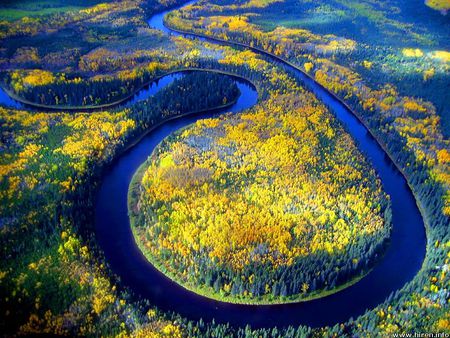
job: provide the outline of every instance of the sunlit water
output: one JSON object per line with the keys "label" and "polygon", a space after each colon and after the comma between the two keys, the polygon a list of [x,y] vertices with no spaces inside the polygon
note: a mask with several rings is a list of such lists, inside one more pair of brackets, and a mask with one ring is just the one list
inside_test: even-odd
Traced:
{"label": "sunlit water", "polygon": [[[393,292],[400,289],[417,274],[424,259],[426,240],[423,221],[411,191],[405,180],[380,146],[367,130],[347,108],[327,91],[302,73],[286,65],[282,65],[294,73],[333,113],[358,143],[358,147],[367,157],[381,178],[385,190],[391,197],[393,216],[393,228],[390,246],[380,263],[364,278],[354,285],[333,295],[320,299],[302,303],[262,306],[229,304],[205,298],[189,291],[169,279],[154,268],[143,256],[137,247],[131,232],[127,212],[127,191],[132,176],[141,163],[145,161],[154,148],[164,137],[200,118],[211,116],[208,114],[171,121],[154,131],[135,147],[121,157],[105,176],[98,198],[96,209],[96,223],[98,236],[107,258],[115,272],[121,277],[124,284],[130,287],[138,294],[149,299],[152,304],[164,310],[173,311],[191,319],[213,320],[242,326],[249,324],[255,327],[286,326],[300,324],[314,326],[331,325],[359,315],[383,302]],[[256,92],[250,86],[240,83],[242,95],[232,110],[236,112],[251,106],[256,102]],[[164,12],[156,15],[149,20],[150,26],[171,34],[176,34],[163,25]]]}

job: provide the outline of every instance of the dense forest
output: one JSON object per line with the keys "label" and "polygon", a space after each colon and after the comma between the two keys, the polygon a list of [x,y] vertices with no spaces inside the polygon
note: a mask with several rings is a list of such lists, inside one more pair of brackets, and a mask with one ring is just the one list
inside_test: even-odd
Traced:
{"label": "dense forest", "polygon": [[357,77],[361,77],[367,85],[376,89],[387,83],[394,85],[398,90],[400,95],[421,98],[434,104],[446,135],[450,134],[450,114],[446,98],[450,84],[448,78],[450,54],[447,32],[450,28],[448,17],[423,7],[421,15],[417,15],[418,1],[382,1],[378,4],[368,1],[358,4],[346,0],[332,1],[325,4],[317,2],[283,0],[285,1],[268,1],[264,7],[250,6],[245,2],[240,5],[230,5],[230,2],[213,2],[208,6],[194,5],[188,10],[171,13],[166,19],[171,26],[244,43],[284,57],[300,65],[307,64],[314,72],[320,69],[323,61],[332,62],[336,68],[345,67],[354,74],[346,80],[341,78],[349,75],[338,74],[343,82],[351,82]]}
{"label": "dense forest", "polygon": [[[41,314],[56,314],[70,304],[91,297],[94,303],[87,302],[99,316],[110,303],[111,297],[118,297],[116,292],[110,293],[110,283],[104,276],[104,269],[95,263],[98,256],[88,243],[92,240],[90,233],[91,216],[90,206],[99,169],[108,163],[137,136],[152,126],[171,116],[222,106],[226,102],[233,102],[239,94],[232,78],[206,72],[192,72],[183,76],[154,96],[134,107],[110,112],[68,114],[64,113],[35,113],[1,108],[2,148],[7,152],[2,155],[1,174],[1,208],[3,233],[1,239],[2,259],[2,305],[8,321],[2,323],[4,333],[19,329],[20,324],[22,332],[30,332]],[[208,91],[192,91],[200,83],[208,83]],[[98,328],[94,321],[85,330],[95,332]],[[92,285],[86,284],[92,274],[96,276]],[[74,230],[87,237],[80,239]],[[24,238],[30,239],[25,246]]]}
{"label": "dense forest", "polygon": [[188,112],[202,111],[214,107],[226,106],[236,101],[237,97],[240,95],[239,90],[231,77],[218,73],[195,71],[185,71],[181,79],[175,79],[173,83],[163,90],[150,97],[146,100],[140,101],[129,107],[132,111],[132,115],[135,120],[143,121],[150,116],[156,120],[173,115],[179,115]]}
{"label": "dense forest", "polygon": [[[19,99],[45,106],[94,106],[114,103],[130,96],[156,76],[163,74],[170,64],[162,51],[158,51],[166,39],[148,28],[144,18],[157,10],[177,4],[177,1],[160,2],[156,1],[131,1],[102,3],[91,7],[89,0],[83,4],[86,8],[75,10],[66,10],[50,15],[25,17],[11,22],[0,21],[0,36],[3,40],[0,52],[0,84]],[[33,8],[40,5],[23,0],[20,6]],[[7,9],[20,4],[0,4],[0,14],[3,7]],[[60,6],[59,0],[49,1],[49,5]],[[177,59],[175,54],[172,61]]]}
{"label": "dense forest", "polygon": [[[240,42],[290,60],[300,69],[310,74],[322,85],[335,93],[352,107],[358,115],[370,128],[404,172],[413,189],[426,218],[428,243],[424,267],[412,282],[376,309],[368,312],[355,322],[351,321],[340,327],[336,326],[331,330],[322,332],[333,333],[340,335],[358,332],[362,335],[369,334],[391,334],[400,330],[413,330],[418,327],[447,332],[449,328],[447,299],[449,295],[445,285],[449,283],[446,268],[448,262],[449,240],[448,227],[450,222],[448,205],[449,185],[449,141],[443,134],[440,119],[435,108],[431,103],[416,98],[402,96],[394,86],[387,84],[376,89],[371,88],[358,73],[334,62],[333,58],[318,57],[311,53],[305,53],[304,49],[287,48],[295,46],[294,35],[290,39],[285,37],[274,46],[279,50],[270,49],[271,34],[265,34],[253,25],[250,31],[242,17],[221,18],[221,22],[227,22],[231,29],[222,25],[216,30],[209,31],[201,28],[210,24],[207,18],[203,17],[196,18],[189,10],[166,17],[166,23],[182,30],[192,30],[198,34],[205,34],[229,41],[235,39]],[[440,51],[428,54],[438,61],[446,83],[448,79],[448,52]],[[437,83],[436,87],[428,86],[436,93],[440,92],[441,99],[446,99],[449,95],[444,93],[448,86]],[[399,52],[407,57],[412,54],[421,56],[423,52],[419,50],[404,49]],[[361,65],[367,70],[372,66],[370,61],[366,60]],[[448,123],[447,115],[442,114],[442,124]],[[237,25],[230,26],[232,19],[240,21]],[[425,73],[423,78],[425,82],[429,78]],[[434,311],[429,312],[430,306],[434,306]],[[241,30],[243,20],[245,28]]]}
{"label": "dense forest", "polygon": [[67,78],[65,74],[53,74],[50,72],[41,70],[19,71],[5,75],[4,83],[8,83],[5,87],[13,92],[18,98],[30,103],[35,103],[46,106],[63,106],[70,107],[97,106],[119,102],[129,97],[147,84],[158,75],[163,73],[151,66],[146,69],[139,69],[135,72],[130,74],[121,74],[117,77],[103,77],[95,80],[85,79],[81,77]]}
{"label": "dense forest", "polygon": [[[39,109],[24,110],[0,107],[0,305],[2,312],[0,327],[4,335],[40,335],[154,337],[369,337],[411,332],[450,332],[449,304],[450,224],[449,174],[448,107],[448,18],[439,13],[446,10],[441,1],[365,1],[342,0],[320,2],[302,1],[227,1],[219,0],[169,16],[165,23],[181,29],[243,42],[289,60],[347,103],[381,143],[408,179],[424,217],[427,235],[427,252],[422,268],[411,281],[380,304],[359,316],[333,326],[315,328],[303,326],[258,329],[186,318],[164,311],[124,286],[109,268],[94,233],[93,208],[101,178],[107,167],[132,143],[165,118],[232,102],[238,94],[231,78],[205,73],[186,75],[151,98],[131,106],[90,113],[46,112]],[[136,89],[147,69],[156,69],[160,74],[184,68],[213,69],[243,77],[254,83],[258,91],[259,102],[252,111],[198,124],[165,141],[148,164],[163,172],[160,164],[176,147],[195,138],[196,166],[214,158],[213,152],[198,155],[202,138],[191,133],[223,128],[228,122],[258,115],[277,120],[291,111],[305,117],[297,105],[285,110],[285,105],[314,100],[296,79],[266,57],[242,48],[238,49],[178,36],[169,36],[148,27],[146,20],[157,11],[173,7],[181,1],[137,0],[65,3],[57,0],[39,2],[20,0],[11,5],[0,3],[0,67],[4,86],[13,91],[11,75],[16,74],[17,86],[36,93],[28,98],[38,104],[43,96],[48,104],[98,104],[115,101],[107,94],[124,91],[116,99],[131,93],[125,83]],[[297,274],[292,263],[290,272],[297,283],[272,285],[270,296],[279,298],[303,287],[310,293],[321,282],[340,284],[356,273],[353,263],[328,278],[307,281],[307,273]],[[372,170],[368,168],[350,139],[350,148],[343,149],[343,153],[356,152],[355,158],[342,160],[362,164],[348,172],[362,173],[367,185],[383,196]],[[224,277],[202,275],[204,281],[224,295],[233,269],[228,269]],[[337,139],[349,137],[320,103],[316,103]],[[244,280],[229,285],[230,291],[266,292],[265,287]],[[242,131],[234,124],[224,141],[237,141],[227,147],[238,147],[242,135],[251,136],[251,128]],[[272,268],[258,264],[250,267],[263,282]],[[290,122],[269,128],[269,135],[279,132],[299,133],[301,129],[289,131]],[[309,256],[313,265],[330,260],[330,254],[323,252]],[[55,84],[59,81],[74,82],[61,91]],[[97,94],[90,100],[87,90],[98,85]],[[149,209],[141,218],[142,224],[153,215]],[[243,165],[242,172],[253,178],[254,173]],[[276,146],[269,156],[284,155]],[[199,84],[207,83],[212,90],[203,90]],[[262,133],[259,139],[248,142],[267,142]],[[173,174],[159,179],[180,179]],[[380,212],[370,213],[374,218],[384,216]],[[218,144],[212,143],[210,149],[221,150]],[[354,178],[341,175],[344,182]],[[365,199],[367,191],[355,198]],[[409,20],[399,20],[409,12]],[[326,149],[331,143],[320,143]],[[180,147],[178,155],[186,155]],[[318,145],[306,144],[309,149]]]}
{"label": "dense forest", "polygon": [[[355,43],[350,40],[340,40],[339,44],[335,43],[338,37],[331,35],[321,36],[299,29],[286,29],[278,26],[273,32],[263,33],[255,24],[251,24],[243,17],[212,16],[218,23],[201,16],[201,22],[196,22],[196,12],[185,11],[171,13],[166,19],[167,23],[183,30],[192,30],[223,39],[236,41],[290,61],[299,69],[311,75],[316,81],[336,94],[346,102],[356,106],[354,110],[361,111],[369,116],[384,121],[383,128],[388,128],[387,133],[394,130],[404,139],[400,144],[406,141],[409,149],[414,152],[418,159],[433,170],[436,179],[449,188],[446,177],[447,161],[442,159],[448,152],[448,139],[444,136],[437,110],[432,103],[412,96],[402,96],[397,88],[389,83],[383,83],[375,89],[370,86],[370,81],[365,82],[364,77],[351,69],[335,63],[332,58],[326,58],[322,56],[329,54],[338,56],[349,52],[355,48]],[[442,51],[433,54],[439,61],[442,68],[440,72],[448,75],[449,52]],[[448,88],[448,76],[445,76],[445,85],[437,81],[436,86],[432,86],[436,92]],[[415,51],[407,49],[401,52],[408,55],[412,52],[423,53],[419,50]],[[230,30],[229,24],[234,20],[240,22]],[[305,37],[308,45],[313,45],[310,51],[305,50]],[[371,68],[371,63],[367,60],[364,68]],[[447,95],[440,95],[446,101]],[[448,199],[444,199],[444,203],[449,203]],[[196,9],[195,5],[187,8]],[[395,122],[393,126],[389,122]]]}
{"label": "dense forest", "polygon": [[278,302],[317,295],[324,289],[333,290],[368,271],[381,256],[390,232],[390,213],[387,196],[382,193],[381,183],[360,154],[351,140],[333,120],[327,111],[299,88],[294,86],[281,95],[274,92],[257,109],[232,118],[204,120],[172,137],[160,145],[142,176],[142,193],[130,205],[134,211],[136,236],[144,253],[165,272],[193,290],[216,298],[240,302]]}

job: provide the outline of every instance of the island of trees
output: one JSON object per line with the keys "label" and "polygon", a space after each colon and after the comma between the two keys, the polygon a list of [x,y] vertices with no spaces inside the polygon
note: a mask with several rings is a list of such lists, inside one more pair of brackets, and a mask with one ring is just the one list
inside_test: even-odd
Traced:
{"label": "island of trees", "polygon": [[351,139],[334,120],[324,107],[314,102],[312,96],[300,95],[303,91],[293,83],[286,94],[280,95],[273,91],[258,108],[242,114],[200,121],[163,141],[156,149],[146,165],[140,168],[131,186],[130,197],[130,209],[134,234],[141,249],[151,262],[162,271],[187,288],[209,297],[232,302],[259,303],[275,303],[309,299],[326,295],[347,286],[361,277],[375,264],[382,254],[390,234],[390,211],[388,198],[382,191],[380,182]]}
{"label": "island of trees", "polygon": [[[92,113],[83,110],[50,112],[42,109],[0,107],[0,330],[5,335],[36,335],[154,337],[355,337],[389,336],[410,332],[450,332],[449,304],[450,294],[450,157],[448,93],[449,67],[448,18],[432,8],[447,12],[447,1],[297,0],[233,1],[211,0],[167,17],[166,24],[179,29],[244,43],[289,60],[347,103],[376,137],[408,180],[426,222],[427,250],[423,266],[411,282],[365,313],[332,326],[314,328],[303,325],[257,329],[188,318],[159,309],[155,303],[126,288],[110,269],[94,234],[93,209],[102,174],[109,164],[142,135],[166,119],[193,112],[233,102],[237,93],[231,82],[206,75],[197,79],[215,86],[211,91],[202,91],[195,81],[186,78],[143,102]],[[136,239],[156,266],[159,253],[145,249],[145,243],[157,245],[174,265],[171,277],[185,286],[197,278],[203,283],[205,294],[227,300],[265,302],[299,300],[322,295],[359,277],[356,269],[373,265],[389,225],[382,210],[389,210],[378,181],[351,141],[342,150],[346,135],[325,108],[277,65],[250,51],[162,33],[148,27],[147,19],[153,14],[183,2],[178,0],[124,0],[46,1],[10,0],[0,3],[0,65],[2,86],[18,97],[38,104],[95,106],[120,100],[154,77],[185,68],[212,69],[235,74],[254,82],[260,97],[254,109],[238,116],[204,121],[162,142],[135,180],[134,201],[142,201],[142,208],[132,203]],[[193,229],[200,229],[198,219],[211,220],[213,213],[184,213],[175,202],[176,194],[191,191],[199,195],[185,200],[194,206],[214,193],[222,204],[209,204],[213,210],[236,202],[224,199],[224,189],[228,190],[244,210],[251,210],[262,227],[242,238],[226,238],[226,243],[244,241],[252,251],[219,246],[220,229],[210,228],[215,237],[178,235],[176,217],[185,215]],[[334,263],[339,269],[331,272],[332,279],[300,273],[294,285],[279,273],[294,273],[297,265],[309,261],[312,265],[328,261],[317,270],[330,272]],[[350,227],[365,230],[357,214],[374,221],[364,243],[347,234]],[[280,207],[294,219],[299,206],[310,211],[297,229],[279,215]],[[290,183],[304,192],[316,184],[324,205],[312,210],[317,203],[306,194],[292,194]],[[154,227],[168,233],[170,241],[159,243],[150,228],[159,218],[172,228]],[[167,211],[155,204],[154,193],[164,191],[164,183],[171,199]],[[209,276],[191,265],[203,255],[217,273]],[[356,181],[363,188],[352,204],[342,198],[351,193],[345,184]],[[296,153],[279,146],[277,140],[295,141],[305,152]],[[314,248],[306,245],[302,251],[300,233],[317,235]],[[301,171],[303,155],[310,151],[317,162]],[[267,184],[273,180],[283,199],[275,200]],[[357,255],[357,249],[373,243],[372,255]],[[268,221],[285,220],[286,236]],[[256,260],[240,269],[238,255]],[[195,252],[199,238],[209,253]],[[237,258],[226,268],[223,255]],[[344,229],[342,236],[333,241],[338,226]],[[300,132],[314,141],[310,144],[299,138]],[[266,174],[259,178],[248,163]],[[329,206],[332,200],[342,200],[341,206]],[[323,207],[325,219],[313,213]],[[249,151],[247,143],[264,147]],[[285,174],[290,167],[299,178]],[[232,213],[233,220],[241,220],[243,215]],[[275,230],[273,239],[263,229]],[[270,275],[279,281],[264,283]],[[295,249],[290,257],[284,246]],[[339,174],[343,168],[353,175]],[[267,246],[252,245],[265,240]],[[221,222],[228,216],[219,212]],[[213,95],[221,87],[222,95]],[[267,211],[255,216],[255,210]]]}

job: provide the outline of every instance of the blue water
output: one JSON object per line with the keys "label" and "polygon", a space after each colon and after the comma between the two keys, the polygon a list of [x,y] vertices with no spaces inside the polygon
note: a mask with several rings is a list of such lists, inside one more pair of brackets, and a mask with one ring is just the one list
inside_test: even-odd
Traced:
{"label": "blue water", "polygon": [[[173,33],[170,29],[165,26],[163,22],[164,20],[164,16],[170,12],[168,11],[163,11],[163,12],[153,15],[148,21],[148,23],[151,28],[159,30],[166,34],[171,34]],[[178,8],[175,9],[177,9],[188,6],[198,1],[196,0],[190,0]]]}
{"label": "blue water", "polygon": [[[360,150],[366,155],[380,177],[384,188],[391,198],[393,217],[393,229],[391,237],[391,244],[381,262],[364,278],[354,285],[336,294],[324,298],[303,303],[262,306],[228,304],[208,299],[188,291],[159,272],[145,259],[137,247],[131,232],[127,211],[127,194],[130,181],[135,171],[147,158],[158,143],[173,132],[202,118],[216,116],[218,112],[185,117],[167,122],[144,138],[135,146],[118,158],[105,174],[98,195],[95,208],[95,221],[97,238],[113,271],[120,277],[123,283],[137,293],[150,300],[152,304],[163,310],[173,311],[191,319],[213,320],[242,326],[248,324],[254,327],[286,326],[300,324],[314,326],[331,325],[359,315],[381,303],[393,292],[400,289],[416,275],[424,259],[426,240],[423,221],[411,192],[405,180],[377,142],[351,112],[328,92],[301,72],[293,70],[309,90],[313,92],[322,102],[326,104],[357,142]],[[257,91],[249,84],[236,79],[241,95],[236,104],[227,110],[235,113],[249,108],[257,102]],[[163,88],[175,79],[181,77],[182,72],[161,78],[158,82],[149,85],[124,104],[132,104],[147,98]],[[165,12],[154,16],[149,22],[150,26],[171,33],[163,24]],[[25,107],[10,98],[0,89],[0,104],[17,108]]]}
{"label": "blue water", "polygon": [[[202,319],[242,326],[249,324],[255,327],[264,327],[296,325],[300,324],[314,326],[332,325],[360,315],[381,303],[393,292],[400,289],[417,274],[424,259],[426,242],[424,224],[412,193],[405,180],[377,142],[351,112],[338,100],[316,83],[299,71],[293,70],[304,83],[333,113],[358,143],[358,147],[367,157],[381,178],[385,191],[391,196],[393,230],[391,236],[391,243],[382,260],[367,276],[354,285],[342,291],[324,298],[302,303],[258,306],[223,303],[200,296],[185,289],[162,274],[148,262],[136,246],[130,229],[127,211],[127,191],[132,176],[140,164],[144,162],[157,144],[168,135],[200,118],[211,116],[208,114],[171,121],[154,131],[118,160],[105,175],[97,200],[95,221],[99,241],[114,272],[120,276],[124,284],[162,310],[173,311],[190,319]],[[256,92],[251,86],[240,83],[240,89],[242,94],[238,102],[231,110],[236,112],[251,106],[256,102]],[[162,19],[166,13],[159,13],[148,22],[153,27],[171,32],[163,26]]]}
{"label": "blue water", "polygon": [[[152,96],[160,90],[173,82],[174,80],[179,79],[183,76],[183,71],[178,73],[170,74],[150,83],[137,92],[136,94],[119,104],[114,106],[114,108],[119,108],[132,105],[136,103],[147,99]],[[33,105],[24,104],[13,99],[0,87],[0,105],[11,108],[22,109],[33,109]],[[63,110],[56,106],[49,108],[35,108],[42,111],[51,111],[55,110],[58,111]],[[86,109],[90,111],[95,110],[104,110],[101,108],[96,108],[92,109]],[[77,109],[77,111],[83,111],[83,109]],[[106,109],[113,109],[111,108],[103,108]]]}
{"label": "blue water", "polygon": [[24,108],[24,105],[21,103],[13,99],[0,87],[0,103],[1,105],[9,108],[22,109]]}
{"label": "blue water", "polygon": [[183,73],[179,72],[181,73],[176,73],[165,76],[151,83],[137,93],[131,98],[122,104],[121,105],[131,106],[136,103],[147,99],[155,94],[163,88],[170,84],[175,80],[183,77]]}
{"label": "blue water", "polygon": [[[153,131],[138,144],[119,158],[104,176],[97,200],[95,221],[97,237],[109,263],[114,272],[121,277],[122,282],[163,310],[174,311],[188,318],[212,320],[240,325],[250,324],[255,327],[282,326],[304,324],[313,326],[330,325],[360,315],[368,308],[374,307],[388,297],[391,292],[399,289],[417,273],[425,254],[425,236],[423,222],[412,194],[404,179],[382,149],[353,115],[325,91],[319,92],[322,100],[333,108],[339,119],[348,129],[359,144],[359,148],[366,153],[380,176],[386,191],[391,197],[393,213],[393,227],[391,243],[383,259],[370,274],[354,285],[336,294],[317,300],[301,303],[281,305],[258,306],[229,304],[211,300],[188,291],[159,272],[148,262],[137,247],[131,232],[127,210],[127,193],[132,176],[137,169],[148,157],[156,145],[173,132],[201,118],[209,117],[215,114],[204,114],[170,121]],[[233,112],[241,111],[255,105],[258,93],[249,84],[239,83],[241,95],[237,103],[229,110]]]}

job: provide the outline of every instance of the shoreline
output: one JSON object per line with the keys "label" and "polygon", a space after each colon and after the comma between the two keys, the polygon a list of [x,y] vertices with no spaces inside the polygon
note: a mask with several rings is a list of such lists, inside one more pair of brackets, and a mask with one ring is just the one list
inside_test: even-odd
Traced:
{"label": "shoreline", "polygon": [[[18,102],[32,108],[39,108],[51,111],[67,111],[75,113],[78,112],[90,112],[101,111],[107,108],[114,108],[131,99],[146,87],[156,82],[165,77],[178,73],[196,71],[200,71],[216,73],[232,76],[232,77],[244,79],[257,89],[257,86],[252,81],[229,72],[215,69],[188,67],[183,67],[170,70],[163,74],[155,77],[140,86],[131,93],[124,97],[116,101],[99,105],[74,106],[52,105],[41,104],[30,101],[19,96],[1,84],[0,87],[9,97]],[[15,108],[20,110],[22,108]]]}
{"label": "shoreline", "polygon": [[[194,32],[187,31],[176,28],[174,28],[168,24],[166,18],[164,18],[163,23],[166,28],[180,34],[192,36],[209,40],[213,42],[222,43],[231,46],[235,45],[246,48],[273,58],[282,63],[287,65],[300,72],[314,82],[319,87],[325,91],[341,104],[362,124],[372,137],[380,146],[391,161],[404,178],[413,196],[424,222],[425,228],[426,243],[428,243],[429,232],[430,228],[430,220],[424,204],[413,188],[408,175],[404,169],[397,162],[382,139],[377,136],[375,132],[370,127],[366,121],[358,114],[345,102],[334,93],[315,80],[311,75],[307,73],[297,65],[281,57],[257,47],[252,47],[243,43],[231,41]],[[424,268],[425,259],[424,258],[421,268],[418,273],[420,273]],[[426,257],[428,253],[428,245],[426,245]],[[312,90],[305,88],[308,90],[315,94]]]}

